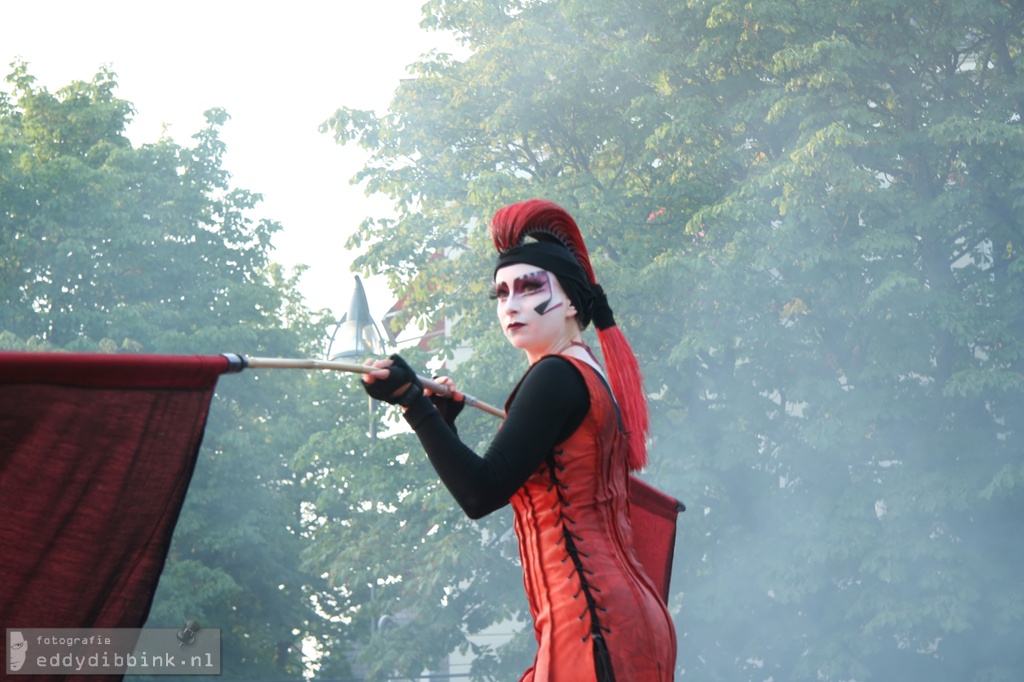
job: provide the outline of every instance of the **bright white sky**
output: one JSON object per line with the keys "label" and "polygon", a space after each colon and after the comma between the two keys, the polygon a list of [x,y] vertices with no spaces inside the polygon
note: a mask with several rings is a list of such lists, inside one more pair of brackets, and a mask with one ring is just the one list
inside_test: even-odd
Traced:
{"label": "bright white sky", "polygon": [[[409,76],[405,67],[433,48],[448,52],[458,49],[449,36],[419,29],[421,0],[297,0],[267,3],[235,0],[0,0],[0,57],[5,77],[16,57],[26,61],[38,84],[54,91],[75,80],[90,80],[104,64],[117,73],[118,96],[133,103],[137,112],[128,133],[135,146],[157,141],[165,125],[178,144],[192,144],[191,136],[203,127],[203,111],[221,106],[233,117],[221,131],[228,150],[224,166],[233,175],[233,185],[265,195],[255,215],[280,221],[284,229],[275,240],[274,260],[290,267],[300,262],[310,266],[301,287],[311,308],[330,308],[339,316],[347,307],[354,284],[343,242],[365,217],[391,211],[384,199],[365,197],[362,187],[348,184],[366,158],[358,147],[336,145],[330,135],[318,133],[318,126],[341,106],[385,112],[400,79]],[[366,282],[373,316],[379,320],[392,302],[380,282]]]}

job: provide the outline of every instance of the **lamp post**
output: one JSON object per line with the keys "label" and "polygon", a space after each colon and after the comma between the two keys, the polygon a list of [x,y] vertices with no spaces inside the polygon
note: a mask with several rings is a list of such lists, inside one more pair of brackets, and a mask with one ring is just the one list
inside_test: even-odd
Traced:
{"label": "lamp post", "polygon": [[331,361],[364,358],[370,356],[383,354],[385,347],[382,335],[370,314],[367,298],[360,278],[357,274],[352,297],[347,311],[338,321],[331,335],[327,351],[327,358]]}
{"label": "lamp post", "polygon": [[[338,321],[331,335],[326,354],[328,361],[353,361],[381,355],[385,352],[385,342],[369,311],[368,303],[360,277],[356,275],[353,293],[348,309]],[[376,439],[375,401],[368,396],[368,412],[369,434],[372,439]],[[375,601],[375,584],[369,583],[371,603]],[[371,618],[370,623],[371,637],[377,630],[375,621]]]}
{"label": "lamp post", "polygon": [[[385,350],[384,340],[376,324],[370,315],[368,303],[360,277],[357,274],[352,297],[347,311],[338,321],[331,335],[326,354],[328,361],[353,360],[382,355]],[[368,396],[369,432],[371,438],[376,438],[375,415],[375,407],[373,399]]]}

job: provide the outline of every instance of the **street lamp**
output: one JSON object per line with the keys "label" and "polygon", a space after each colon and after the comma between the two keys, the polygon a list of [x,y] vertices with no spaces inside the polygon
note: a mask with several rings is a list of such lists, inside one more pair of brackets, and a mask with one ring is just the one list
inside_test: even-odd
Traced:
{"label": "street lamp", "polygon": [[331,361],[379,356],[384,353],[385,345],[381,334],[369,311],[369,307],[360,277],[356,275],[355,286],[348,310],[338,321],[331,336],[327,351],[327,358]]}
{"label": "street lamp", "polygon": [[[384,340],[370,314],[367,299],[360,277],[356,274],[354,291],[347,311],[338,321],[331,335],[326,355],[329,361],[350,360],[382,355],[385,351]],[[368,395],[368,418],[369,434],[371,438],[376,438],[375,403]]]}

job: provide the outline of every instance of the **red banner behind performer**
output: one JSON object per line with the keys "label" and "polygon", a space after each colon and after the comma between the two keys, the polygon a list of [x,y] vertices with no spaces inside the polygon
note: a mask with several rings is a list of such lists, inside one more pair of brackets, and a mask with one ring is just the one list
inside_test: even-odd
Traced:
{"label": "red banner behind performer", "polygon": [[216,381],[230,367],[226,357],[114,355],[0,352],[0,499],[4,508],[0,536],[0,628],[139,628],[145,622],[196,459]]}
{"label": "red banner behind performer", "polygon": [[634,548],[641,563],[659,591],[663,601],[668,602],[676,535],[677,515],[686,508],[682,503],[635,477],[630,477],[629,493],[630,511]]}

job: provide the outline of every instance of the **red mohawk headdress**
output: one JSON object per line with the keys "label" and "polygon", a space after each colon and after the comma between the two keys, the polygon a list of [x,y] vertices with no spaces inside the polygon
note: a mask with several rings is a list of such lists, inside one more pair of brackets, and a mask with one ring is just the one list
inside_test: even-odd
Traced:
{"label": "red mohawk headdress", "polygon": [[603,290],[597,283],[583,239],[573,218],[561,207],[549,201],[533,199],[503,207],[496,212],[490,225],[490,234],[499,255],[497,268],[516,263],[529,263],[554,273],[578,312],[580,322],[585,326],[594,321],[613,393],[618,403],[629,442],[629,466],[634,472],[646,466],[646,443],[648,431],[648,412],[638,362],[627,340],[617,326]]}

